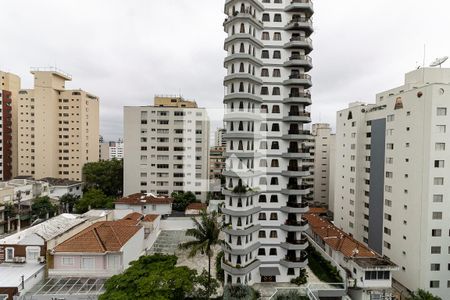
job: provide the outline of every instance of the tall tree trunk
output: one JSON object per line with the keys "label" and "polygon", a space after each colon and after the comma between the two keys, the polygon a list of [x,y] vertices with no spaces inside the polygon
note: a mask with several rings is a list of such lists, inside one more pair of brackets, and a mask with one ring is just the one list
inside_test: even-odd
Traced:
{"label": "tall tree trunk", "polygon": [[208,293],[208,299],[209,299],[211,295],[210,296],[211,290],[211,285],[210,287],[211,283],[211,257],[209,253],[208,254],[208,290],[207,295]]}

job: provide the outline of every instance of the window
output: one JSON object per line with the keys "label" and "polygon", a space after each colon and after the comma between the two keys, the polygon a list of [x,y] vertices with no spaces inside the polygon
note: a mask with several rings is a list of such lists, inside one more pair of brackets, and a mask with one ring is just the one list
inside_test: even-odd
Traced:
{"label": "window", "polygon": [[269,77],[269,72],[267,68],[263,68],[262,70],[261,68],[261,77]]}
{"label": "window", "polygon": [[266,214],[264,213],[259,213],[259,220],[266,220]]}
{"label": "window", "polygon": [[430,265],[430,270],[433,271],[440,271],[440,264],[434,263]]}
{"label": "window", "polygon": [[281,77],[281,74],[280,69],[274,69],[273,71],[273,75],[271,76],[276,77]]}
{"label": "window", "polygon": [[392,143],[387,143],[386,146],[388,150],[393,150],[394,148],[394,144]]}
{"label": "window", "polygon": [[275,50],[273,53],[273,58],[276,59],[281,59],[281,52],[279,50]]}
{"label": "window", "polygon": [[14,259],[14,248],[9,247],[7,248],[6,249],[6,254],[5,261],[13,261]]}
{"label": "window", "polygon": [[262,40],[270,40],[270,37],[269,32],[262,32]]}
{"label": "window", "polygon": [[438,107],[437,110],[437,116],[446,116],[447,114],[447,108],[443,107]]}
{"label": "window", "polygon": [[436,280],[432,280],[434,281],[430,281],[430,288],[439,288],[440,282]]}
{"label": "window", "polygon": [[267,50],[263,50],[261,53],[261,58],[266,59],[270,58],[269,57],[269,51]]}
{"label": "window", "polygon": [[445,143],[436,143],[435,146],[435,150],[438,151],[445,151]]}
{"label": "window", "polygon": [[443,185],[444,183],[444,178],[442,177],[435,177],[433,181],[434,185]]}
{"label": "window", "polygon": [[274,22],[282,22],[281,14],[275,14],[274,17]]}
{"label": "window", "polygon": [[263,231],[259,231],[258,237],[261,238],[266,238],[266,232],[262,230]]}
{"label": "window", "polygon": [[276,256],[277,254],[277,249],[275,248],[270,248],[269,253],[270,256]]}
{"label": "window", "polygon": [[441,247],[439,246],[432,246],[431,249],[431,254],[440,254],[441,252]]}
{"label": "window", "polygon": [[446,131],[446,125],[437,125],[436,128],[437,133],[445,133]]}
{"label": "window", "polygon": [[293,268],[288,268],[287,273],[287,275],[295,275],[295,269]]}
{"label": "window", "polygon": [[81,268],[84,269],[94,269],[95,267],[95,262],[94,258],[88,257],[83,257],[82,260],[82,264]]}
{"label": "window", "polygon": [[270,220],[278,220],[278,216],[277,213],[271,213],[270,216]]}
{"label": "window", "polygon": [[277,238],[277,231],[276,230],[272,230],[271,232],[270,230],[270,238]]}
{"label": "window", "polygon": [[444,160],[435,160],[434,165],[435,168],[444,168]]}
{"label": "window", "polygon": [[265,253],[265,248],[259,248],[258,253],[258,255],[263,256],[267,255]]}
{"label": "window", "polygon": [[278,41],[282,40],[281,39],[281,33],[279,32],[275,32],[273,36],[273,40]]}
{"label": "window", "polygon": [[266,13],[262,15],[262,21],[265,22],[270,22],[270,15]]}
{"label": "window", "polygon": [[69,265],[73,265],[74,263],[74,258],[72,257],[62,257],[61,260],[62,265],[69,266]]}
{"label": "window", "polygon": [[432,219],[435,220],[441,220],[442,218],[443,213],[441,212],[432,212]]}
{"label": "window", "polygon": [[440,229],[432,229],[432,236],[435,237],[440,237],[442,234],[442,230]]}
{"label": "window", "polygon": [[392,114],[390,115],[388,115],[387,118],[387,122],[391,122],[395,120],[395,116]]}
{"label": "window", "polygon": [[433,202],[438,203],[444,202],[443,201],[443,194],[434,194],[433,197]]}

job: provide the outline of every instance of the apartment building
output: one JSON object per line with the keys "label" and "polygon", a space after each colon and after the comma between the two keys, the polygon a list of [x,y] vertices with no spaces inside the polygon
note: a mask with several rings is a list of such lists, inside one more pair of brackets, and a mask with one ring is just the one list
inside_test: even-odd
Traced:
{"label": "apartment building", "polygon": [[215,146],[222,147],[226,147],[226,142],[223,138],[223,136],[226,132],[226,130],[222,128],[218,128],[215,132]]}
{"label": "apartment building", "polygon": [[313,50],[311,41],[313,6],[311,1],[271,0],[258,1],[250,0],[230,0],[225,2],[225,15],[224,29],[228,36],[224,46],[227,52],[225,63],[227,74],[224,79],[225,92],[224,101],[226,111],[224,118],[227,162],[224,174],[226,178],[224,215],[229,226],[224,230],[225,239],[230,247],[224,247],[225,256],[222,265],[225,272],[225,283],[252,284],[262,282],[287,282],[299,275],[301,269],[306,267],[308,261],[304,251],[309,244],[301,236],[308,227],[308,222],[301,217],[309,209],[305,199],[311,191],[303,179],[310,175],[309,166],[304,162],[311,157],[305,146],[305,142],[313,140],[306,126],[311,120],[307,108],[311,103],[311,95],[308,89],[312,86],[311,77],[308,73],[312,67],[312,61],[308,54]]}
{"label": "apartment building", "polygon": [[15,120],[17,116],[17,110],[18,94],[20,87],[20,77],[14,74],[0,71],[0,152],[0,181],[8,180],[17,175],[17,156],[16,152],[17,142],[17,124]]}
{"label": "apartment building", "polygon": [[213,180],[214,179],[220,179],[222,175],[223,171],[225,167],[225,147],[217,146],[215,146],[210,148],[210,152],[209,157],[210,160],[209,165],[209,179]]}
{"label": "apartment building", "polygon": [[124,195],[139,193],[151,193],[157,195],[170,195],[174,192],[186,191],[193,191],[200,201],[205,201],[209,187],[209,120],[205,109],[198,107],[195,101],[188,101],[181,97],[156,96],[152,106],[124,106],[124,150],[127,154],[124,160]]}
{"label": "apartment building", "polygon": [[66,82],[71,80],[71,76],[52,68],[47,69],[32,69],[31,73],[34,77],[34,89],[20,89],[19,95],[17,119],[18,155],[18,174],[36,178],[53,177],[80,181],[82,177],[82,168],[85,163],[98,161],[99,146],[98,142],[99,130],[99,98],[83,90],[67,90],[65,86]]}
{"label": "apartment building", "polygon": [[400,267],[400,271],[394,274],[394,278],[410,290],[421,288],[446,299],[450,293],[449,266],[450,244],[449,234],[450,222],[450,203],[449,198],[450,180],[447,165],[450,161],[450,137],[447,131],[450,125],[450,69],[430,68],[423,68],[405,74],[405,85],[377,94],[375,104],[351,103],[347,109],[337,112],[334,213],[336,225],[381,254],[387,256]]}
{"label": "apartment building", "polygon": [[113,141],[100,143],[100,154],[99,156],[100,160],[104,160],[119,159],[117,160],[123,159],[124,155],[124,144],[120,139],[117,143]]}
{"label": "apartment building", "polygon": [[314,194],[313,198],[314,204],[329,207],[329,200],[330,188],[332,181],[330,175],[331,157],[335,154],[331,151],[334,149],[335,137],[329,124],[318,123],[320,124],[312,124],[312,133],[314,140],[313,163],[314,161],[313,174]]}

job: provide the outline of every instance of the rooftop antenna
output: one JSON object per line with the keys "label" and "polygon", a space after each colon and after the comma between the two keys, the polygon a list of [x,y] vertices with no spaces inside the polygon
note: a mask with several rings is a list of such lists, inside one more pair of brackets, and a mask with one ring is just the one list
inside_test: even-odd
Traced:
{"label": "rooftop antenna", "polygon": [[438,58],[429,66],[431,67],[435,67],[440,66],[438,67],[442,68],[442,64],[446,62],[447,61],[449,57],[447,56],[443,56],[445,57]]}

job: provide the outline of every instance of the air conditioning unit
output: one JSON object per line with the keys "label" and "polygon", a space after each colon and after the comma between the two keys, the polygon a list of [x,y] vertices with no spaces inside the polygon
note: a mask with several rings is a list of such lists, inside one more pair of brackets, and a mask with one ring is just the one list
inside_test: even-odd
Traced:
{"label": "air conditioning unit", "polygon": [[45,257],[43,256],[39,256],[41,257],[38,257],[37,261],[40,263],[44,263],[45,261]]}

